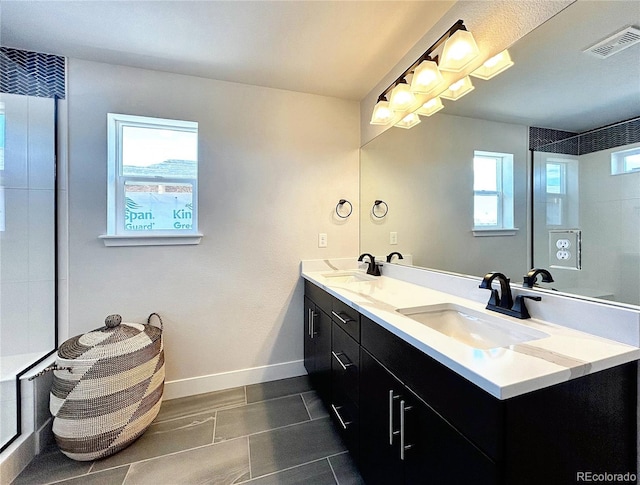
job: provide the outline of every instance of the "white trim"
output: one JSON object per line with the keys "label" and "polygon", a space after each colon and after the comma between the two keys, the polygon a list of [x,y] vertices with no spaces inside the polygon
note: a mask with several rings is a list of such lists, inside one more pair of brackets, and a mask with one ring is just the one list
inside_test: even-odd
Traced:
{"label": "white trim", "polygon": [[167,400],[248,385],[304,375],[306,374],[303,359],[294,361],[226,372],[166,382],[164,390],[163,400]]}
{"label": "white trim", "polygon": [[198,233],[196,234],[183,234],[161,235],[139,235],[133,236],[111,235],[102,235],[98,236],[103,242],[105,246],[110,247],[137,246],[156,246],[179,245],[195,245],[200,244],[203,234]]}
{"label": "white trim", "polygon": [[505,236],[512,236],[516,235],[520,228],[500,229],[485,229],[473,228],[472,231],[474,236],[477,237]]}

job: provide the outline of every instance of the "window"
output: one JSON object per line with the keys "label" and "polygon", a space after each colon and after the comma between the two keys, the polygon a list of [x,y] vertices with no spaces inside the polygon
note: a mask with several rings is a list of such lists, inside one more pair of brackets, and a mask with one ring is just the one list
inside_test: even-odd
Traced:
{"label": "window", "polygon": [[636,172],[640,171],[640,147],[617,152],[611,153],[611,174],[614,175]]}
{"label": "window", "polygon": [[[511,235],[515,233],[514,220],[513,173],[513,155],[509,154],[475,151],[473,160],[474,182],[474,235]],[[489,234],[492,230],[494,234]]]}
{"label": "window", "polygon": [[567,196],[567,163],[560,161],[546,161],[546,224],[549,226],[561,226],[565,223],[567,206],[566,200]]}
{"label": "window", "polygon": [[108,196],[107,235],[102,237],[106,245],[140,245],[197,244],[202,236],[197,231],[198,122],[163,119],[108,113]]}

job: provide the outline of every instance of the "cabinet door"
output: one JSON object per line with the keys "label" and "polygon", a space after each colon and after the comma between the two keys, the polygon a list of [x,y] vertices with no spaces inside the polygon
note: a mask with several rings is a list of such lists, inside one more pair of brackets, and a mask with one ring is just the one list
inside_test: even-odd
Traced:
{"label": "cabinet door", "polygon": [[403,468],[399,450],[399,404],[404,386],[381,365],[365,351],[361,349],[360,363],[360,471],[367,485],[379,485],[399,484],[404,482]]}
{"label": "cabinet door", "polygon": [[315,372],[315,361],[314,350],[315,344],[312,333],[312,326],[313,314],[315,311],[315,304],[310,299],[305,296],[304,301],[304,365],[312,380]]}
{"label": "cabinet door", "polygon": [[332,322],[330,316],[316,306],[316,310],[313,317],[312,328],[312,338],[314,342],[314,361],[315,367],[314,371],[315,377],[314,385],[319,396],[326,404],[330,402],[331,396],[331,367],[332,363],[331,344],[331,326]]}
{"label": "cabinet door", "polygon": [[494,463],[422,401],[407,390],[399,403],[400,415],[400,447],[404,447],[403,460],[406,484],[427,484],[465,485],[473,483],[475,485],[496,485],[498,481],[497,467]]}

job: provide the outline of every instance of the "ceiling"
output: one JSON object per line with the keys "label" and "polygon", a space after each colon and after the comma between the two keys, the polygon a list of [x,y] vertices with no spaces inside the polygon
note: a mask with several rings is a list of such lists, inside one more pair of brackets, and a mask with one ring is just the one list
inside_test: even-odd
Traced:
{"label": "ceiling", "polygon": [[1,0],[0,5],[0,45],[88,60],[198,76],[228,81],[355,100],[361,100],[429,30],[455,2],[451,1],[198,1],[175,0],[171,1],[23,1]]}

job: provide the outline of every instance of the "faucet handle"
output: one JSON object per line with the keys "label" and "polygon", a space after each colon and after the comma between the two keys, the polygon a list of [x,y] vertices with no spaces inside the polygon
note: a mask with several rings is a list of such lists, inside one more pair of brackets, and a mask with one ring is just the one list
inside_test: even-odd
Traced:
{"label": "faucet handle", "polygon": [[522,319],[526,319],[530,318],[530,315],[525,304],[524,298],[529,299],[536,301],[541,301],[542,298],[539,296],[521,295],[517,295],[514,303],[512,309],[515,317]]}

